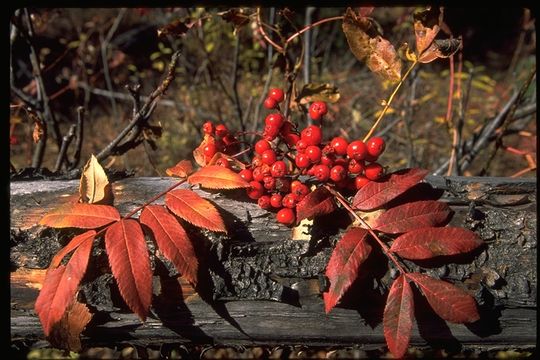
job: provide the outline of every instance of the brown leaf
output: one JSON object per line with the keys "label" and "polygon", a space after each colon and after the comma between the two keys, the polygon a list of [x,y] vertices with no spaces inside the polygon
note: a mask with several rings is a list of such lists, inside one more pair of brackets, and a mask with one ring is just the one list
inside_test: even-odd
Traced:
{"label": "brown leaf", "polygon": [[108,205],[101,205],[77,203],[71,203],[60,207],[51,211],[42,218],[39,223],[41,225],[57,228],[76,227],[74,228],[92,229],[100,227],[111,223],[112,222],[120,220],[120,214],[116,208]]}
{"label": "brown leaf", "polygon": [[79,189],[80,197],[80,202],[85,203],[94,204],[113,205],[114,196],[111,185],[105,172],[95,156],[91,154],[91,157],[84,167],[81,176]]}
{"label": "brown leaf", "polygon": [[393,283],[388,295],[384,311],[383,319],[384,333],[387,344],[390,351],[395,358],[401,358],[406,352],[410,339],[414,317],[414,304],[412,290],[410,285],[404,275],[400,275]]}
{"label": "brown leaf", "polygon": [[174,166],[170,168],[166,169],[166,174],[170,176],[176,176],[181,178],[185,178],[194,172],[192,162],[188,160],[182,160],[179,162]]}
{"label": "brown leaf", "polygon": [[35,117],[35,123],[32,135],[34,143],[36,143],[36,144],[40,141],[44,134],[44,129],[41,120],[37,119],[37,117]]}
{"label": "brown leaf", "polygon": [[343,21],[342,27],[350,48],[353,53],[358,60],[365,62],[369,69],[386,80],[393,82],[398,82],[401,78],[401,62],[392,44],[381,36],[378,32],[374,23],[370,18],[362,17],[358,17],[351,8],[347,8]]}
{"label": "brown leaf", "polygon": [[189,30],[196,25],[200,27],[201,19],[193,19],[187,16],[187,18],[175,20],[168,24],[162,27],[157,30],[158,37],[164,37],[168,35],[178,37],[184,36],[187,32]]}
{"label": "brown leaf", "polygon": [[428,63],[436,59],[441,58],[447,58],[451,56],[457,52],[461,48],[462,44],[461,39],[438,39],[433,41],[429,48],[423,52],[418,61],[422,63]]}
{"label": "brown leaf", "polygon": [[213,231],[223,232],[227,232],[225,225],[218,211],[212,203],[202,198],[193,191],[184,189],[177,189],[167,193],[165,197],[165,202],[168,208],[176,215],[194,225],[200,227]]}
{"label": "brown leaf", "polygon": [[423,53],[431,44],[440,30],[440,26],[443,16],[443,7],[431,6],[424,10],[413,14],[414,22],[414,28],[416,40],[416,50],[419,55]]}
{"label": "brown leaf", "polygon": [[321,186],[311,192],[306,196],[298,203],[296,208],[297,216],[297,221],[307,218],[312,218],[323,215],[331,213],[336,209],[336,204],[333,196],[328,190]]}
{"label": "brown leaf", "polygon": [[203,188],[214,189],[231,189],[246,188],[250,187],[249,183],[244,180],[239,174],[227,168],[217,165],[211,165],[202,168],[193,174],[188,178],[188,182],[193,185],[198,184]]}
{"label": "brown leaf", "polygon": [[217,15],[222,17],[226,22],[232,23],[235,27],[235,28],[239,28],[247,24],[250,20],[249,15],[245,14],[243,10],[243,9],[232,8],[228,10],[223,12],[218,12]]}
{"label": "brown leaf", "polygon": [[58,348],[65,349],[75,352],[79,352],[81,349],[81,344],[80,335],[92,318],[92,315],[86,305],[74,299],[62,318],[53,328],[47,340],[53,345]]}
{"label": "brown leaf", "polygon": [[329,103],[336,103],[340,98],[340,94],[337,88],[333,85],[326,83],[308,83],[303,86],[295,100],[301,104],[306,104],[310,102],[317,101],[323,101]]}

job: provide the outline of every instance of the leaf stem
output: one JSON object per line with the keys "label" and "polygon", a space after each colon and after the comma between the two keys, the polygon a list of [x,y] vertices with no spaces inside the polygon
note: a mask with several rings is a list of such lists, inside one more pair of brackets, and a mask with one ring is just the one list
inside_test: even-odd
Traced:
{"label": "leaf stem", "polygon": [[394,263],[397,268],[402,274],[406,274],[407,272],[400,264],[397,259],[390,251],[388,247],[378,236],[372,229],[367,222],[357,215],[348,202],[341,194],[331,187],[327,185],[323,185],[343,206],[354,218],[362,224],[379,244],[387,257]]}
{"label": "leaf stem", "polygon": [[369,131],[366,135],[363,140],[364,142],[368,140],[373,134],[375,130],[385,115],[389,108],[395,96],[402,85],[411,72],[418,63],[418,60],[415,60],[407,70],[403,76],[386,102],[385,106],[373,125]]}

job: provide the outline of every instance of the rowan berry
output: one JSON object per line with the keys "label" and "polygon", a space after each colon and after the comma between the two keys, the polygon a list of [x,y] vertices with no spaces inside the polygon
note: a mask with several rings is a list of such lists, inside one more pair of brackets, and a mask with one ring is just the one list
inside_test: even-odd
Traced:
{"label": "rowan berry", "polygon": [[278,102],[274,99],[271,97],[266,97],[266,98],[263,103],[263,106],[267,109],[271,110],[276,108],[278,104]]}
{"label": "rowan berry", "polygon": [[311,118],[316,121],[320,120],[327,112],[327,106],[325,102],[320,101],[316,101],[311,104],[309,108],[309,113]]}
{"label": "rowan berry", "polygon": [[302,182],[298,180],[293,180],[290,185],[291,192],[294,192],[298,186],[302,185]]}
{"label": "rowan berry", "polygon": [[282,196],[283,195],[275,193],[277,194],[273,194],[270,198],[270,203],[272,207],[277,208],[281,208],[282,206]]}
{"label": "rowan berry", "polygon": [[253,169],[253,179],[256,181],[263,181],[264,177],[270,175],[270,171],[269,170],[268,165],[264,164],[261,166],[257,167]]}
{"label": "rowan berry", "polygon": [[297,202],[297,198],[293,193],[289,193],[282,197],[282,205],[287,208],[295,208],[296,205],[298,201]]}
{"label": "rowan berry", "polygon": [[265,176],[263,179],[263,185],[265,189],[269,190],[273,190],[275,187],[275,178],[271,176]]}
{"label": "rowan berry", "polygon": [[334,160],[334,166],[336,165],[340,165],[344,167],[346,170],[348,167],[349,159],[341,157],[336,157]]}
{"label": "rowan berry", "polygon": [[350,143],[347,148],[347,154],[350,159],[361,160],[365,159],[365,158],[367,154],[367,148],[363,141],[359,140],[357,140]]}
{"label": "rowan berry", "polygon": [[310,191],[307,185],[301,183],[296,186],[295,187],[291,192],[295,197],[297,201],[299,201],[303,199]]}
{"label": "rowan berry", "polygon": [[346,178],[347,174],[347,172],[345,168],[341,165],[334,165],[330,170],[330,179],[335,182],[337,183],[341,181]]}
{"label": "rowan berry", "polygon": [[354,174],[361,174],[364,169],[364,161],[360,160],[361,161],[358,161],[354,159],[350,159],[348,165],[348,169],[349,173]]}
{"label": "rowan berry", "polygon": [[325,165],[329,167],[332,167],[334,163],[334,157],[329,154],[330,155],[325,155],[321,156],[320,163],[320,164]]}
{"label": "rowan berry", "polygon": [[249,183],[250,187],[246,189],[247,194],[249,198],[256,200],[260,198],[264,193],[264,189],[262,184],[260,182],[256,181],[252,181]]}
{"label": "rowan berry", "polygon": [[367,150],[368,154],[374,157],[378,157],[384,152],[385,148],[385,140],[380,137],[371,137],[366,143]]}
{"label": "rowan berry", "polygon": [[320,127],[315,125],[311,125],[302,130],[301,135],[301,139],[305,141],[309,145],[317,145],[321,142],[322,138],[322,131]]}
{"label": "rowan berry", "polygon": [[256,155],[257,156],[254,156],[252,160],[252,164],[253,168],[255,168],[261,166],[263,164],[262,159],[261,157]]}
{"label": "rowan berry", "polygon": [[215,134],[220,137],[225,137],[229,132],[228,128],[223,124],[220,124],[215,127]]}
{"label": "rowan berry", "polygon": [[215,165],[223,167],[230,169],[231,167],[230,163],[229,162],[226,158],[220,157],[220,158],[216,160]]}
{"label": "rowan berry", "polygon": [[266,165],[271,165],[275,163],[277,159],[276,154],[273,149],[267,149],[269,150],[265,150],[261,155],[261,156],[263,163],[268,164]]}
{"label": "rowan berry", "polygon": [[262,195],[258,200],[258,206],[261,208],[266,210],[270,208],[271,206],[270,200],[270,196],[266,195]]}
{"label": "rowan berry", "polygon": [[323,182],[327,181],[330,177],[330,170],[328,166],[320,164],[313,167],[314,171],[313,175],[320,181]]}
{"label": "rowan berry", "polygon": [[275,139],[279,133],[279,128],[273,125],[266,125],[263,132],[263,136],[266,140],[271,141]]}
{"label": "rowan berry", "polygon": [[244,169],[240,171],[239,174],[245,181],[249,182],[253,180],[253,175],[251,170],[249,169]]}
{"label": "rowan berry", "polygon": [[287,133],[289,134],[284,135],[285,141],[286,142],[288,146],[292,147],[296,145],[300,140],[300,136],[296,134],[292,133]]}
{"label": "rowan berry", "polygon": [[335,153],[339,155],[343,155],[347,154],[347,151],[348,143],[344,138],[340,137],[335,137],[331,140],[330,144]]}
{"label": "rowan berry", "polygon": [[295,159],[295,163],[297,167],[303,169],[303,168],[307,168],[310,164],[310,160],[307,154],[303,153],[298,153]]}
{"label": "rowan berry", "polygon": [[269,90],[268,97],[272,98],[278,103],[283,101],[284,99],[284,93],[282,89],[278,88],[273,88]]}
{"label": "rowan berry", "polygon": [[372,163],[365,166],[365,176],[370,180],[377,180],[381,178],[384,174],[384,169],[380,164],[376,163]]}
{"label": "rowan berry", "polygon": [[306,148],[305,152],[308,157],[312,163],[317,163],[320,161],[322,152],[321,153],[321,149],[317,146],[313,145],[311,145]]}
{"label": "rowan berry", "polygon": [[273,126],[279,129],[282,125],[284,121],[284,120],[283,116],[279,113],[271,113],[273,114],[269,114],[265,119],[265,124],[271,126]]}
{"label": "rowan berry", "polygon": [[284,161],[280,160],[274,162],[271,168],[271,175],[276,178],[285,176],[287,173],[287,167]]}
{"label": "rowan berry", "polygon": [[304,139],[301,138],[296,142],[295,146],[298,153],[303,153],[306,149],[308,145],[306,141]]}
{"label": "rowan berry", "polygon": [[204,123],[202,127],[204,133],[210,135],[212,135],[213,134],[215,129],[214,128],[214,124],[210,121],[208,121]]}
{"label": "rowan berry", "polygon": [[289,208],[283,208],[277,212],[276,217],[277,221],[283,224],[290,226],[290,225],[294,224],[295,220],[295,215],[293,210]]}
{"label": "rowan berry", "polygon": [[214,156],[217,151],[215,143],[209,143],[205,145],[203,149],[203,154],[208,157],[210,158]]}
{"label": "rowan berry", "polygon": [[355,179],[355,187],[358,191],[368,183],[371,181],[366,177],[361,175],[358,175]]}

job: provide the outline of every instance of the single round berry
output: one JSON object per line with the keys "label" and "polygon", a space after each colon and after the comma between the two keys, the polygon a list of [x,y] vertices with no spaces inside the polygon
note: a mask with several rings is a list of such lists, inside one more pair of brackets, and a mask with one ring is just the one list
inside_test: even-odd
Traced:
{"label": "single round berry", "polygon": [[267,97],[264,101],[263,106],[267,109],[271,110],[276,108],[278,104],[278,102],[274,99],[271,97]]}
{"label": "single round berry", "polygon": [[220,157],[220,158],[216,160],[215,165],[223,167],[230,169],[231,167],[231,166],[228,160],[222,157]]}
{"label": "single round berry", "polygon": [[256,200],[260,198],[264,193],[264,189],[263,185],[259,182],[257,181],[252,181],[249,183],[250,187],[246,189],[247,194],[249,198]]}
{"label": "single round berry", "polygon": [[217,136],[221,137],[225,137],[229,132],[228,128],[223,124],[220,124],[215,127],[215,132]]}
{"label": "single round berry", "polygon": [[368,183],[371,181],[366,177],[361,175],[358,175],[355,179],[355,187],[358,191]]}
{"label": "single round berry", "polygon": [[326,165],[324,165],[320,164],[313,167],[314,171],[314,175],[318,180],[322,182],[326,182],[330,177],[330,168]]}
{"label": "single round berry", "polygon": [[360,160],[364,160],[367,154],[367,148],[363,141],[359,140],[357,140],[350,143],[347,148],[347,156],[351,159]]}
{"label": "single round berry", "polygon": [[282,197],[282,206],[286,207],[287,208],[295,208],[298,201],[297,200],[296,196],[292,193],[289,193]]}
{"label": "single round berry", "polygon": [[303,153],[306,149],[308,146],[307,142],[301,138],[296,142],[295,146],[298,153]]}
{"label": "single round berry", "polygon": [[303,183],[301,181],[297,180],[293,180],[290,185],[290,189],[292,193],[293,192],[297,189],[297,187],[302,185]]}
{"label": "single round berry", "polygon": [[213,143],[209,143],[203,147],[203,154],[208,157],[210,158],[214,156],[217,151],[216,145]]}
{"label": "single round berry", "polygon": [[307,185],[302,183],[301,183],[297,185],[291,192],[295,197],[297,201],[299,201],[303,199],[310,191]]}
{"label": "single round berry", "polygon": [[275,139],[279,133],[279,128],[273,125],[265,125],[264,131],[263,132],[263,136],[266,140],[271,141]]}
{"label": "single round berry", "polygon": [[255,143],[255,152],[258,154],[262,154],[267,150],[271,149],[271,145],[267,140],[263,139],[261,139]]}
{"label": "single round berry", "polygon": [[263,179],[263,187],[268,190],[273,190],[275,187],[275,178],[271,176],[265,176]]}
{"label": "single round berry", "polygon": [[204,133],[210,135],[212,135],[213,134],[215,129],[214,128],[214,124],[210,121],[208,121],[204,123],[202,127]]}
{"label": "single round berry", "polygon": [[273,126],[279,129],[282,125],[284,121],[284,120],[283,116],[279,113],[271,113],[273,114],[269,114],[265,119],[265,124],[271,126]]}
{"label": "single round berry", "polygon": [[309,113],[311,118],[316,121],[320,120],[327,112],[327,106],[325,102],[320,101],[316,101],[311,104],[309,108]]}
{"label": "single round berry", "polygon": [[273,149],[267,149],[269,150],[265,150],[261,155],[261,156],[263,163],[268,164],[266,165],[271,165],[275,163],[277,159],[276,154]]}
{"label": "single round berry", "polygon": [[292,133],[287,133],[289,134],[283,135],[285,140],[285,141],[289,147],[292,147],[296,145],[300,139],[300,136],[296,134]]}
{"label": "single round berry", "polygon": [[363,171],[365,166],[363,161],[358,161],[354,159],[350,159],[349,163],[348,164],[348,169],[349,173],[354,174],[359,174]]}
{"label": "single round berry", "polygon": [[345,168],[341,165],[334,165],[330,170],[330,179],[335,182],[337,183],[343,180],[347,177],[347,172]]}
{"label": "single round berry", "polygon": [[253,174],[251,170],[249,169],[244,169],[240,171],[239,174],[245,181],[249,182],[253,180]]}
{"label": "single round berry", "polygon": [[283,208],[277,212],[276,217],[277,221],[281,223],[289,226],[295,223],[295,214],[293,210],[289,208]]}
{"label": "single round berry", "polygon": [[263,209],[269,209],[271,206],[270,200],[270,196],[266,195],[262,195],[258,200],[258,206]]}
{"label": "single round berry", "polygon": [[268,165],[264,164],[260,166],[253,169],[253,179],[260,182],[263,181],[264,177],[270,175],[270,170]]}
{"label": "single round berry", "polygon": [[320,127],[315,125],[311,125],[302,130],[301,135],[301,139],[305,141],[309,145],[317,145],[321,142],[322,138],[322,131]]}
{"label": "single round berry", "polygon": [[331,142],[330,144],[335,153],[339,155],[343,155],[347,154],[347,151],[348,143],[344,138],[340,137],[334,137]]}
{"label": "single round berry", "polygon": [[270,97],[274,99],[278,103],[283,101],[284,99],[284,93],[282,89],[278,88],[273,88],[269,90],[268,97]]}
{"label": "single round berry", "polygon": [[272,207],[277,208],[281,208],[282,206],[282,195],[277,193],[275,194],[273,194],[270,198],[270,203]]}
{"label": "single round berry", "polygon": [[368,154],[374,157],[378,157],[384,152],[385,148],[385,140],[380,137],[371,137],[366,143],[367,150]]}
{"label": "single round berry", "polygon": [[365,166],[365,176],[370,180],[377,180],[381,178],[384,174],[384,169],[380,164],[376,163],[372,163]]}
{"label": "single round berry", "polygon": [[280,160],[274,162],[271,168],[271,175],[276,178],[285,176],[287,173],[287,167],[284,161]]}
{"label": "single round berry", "polygon": [[305,152],[308,157],[312,163],[317,163],[320,161],[322,152],[321,153],[321,149],[317,146],[313,145],[311,145],[306,148]]}
{"label": "single round berry", "polygon": [[321,156],[320,163],[320,164],[325,165],[329,167],[332,167],[334,163],[334,157],[329,154],[330,155],[325,155]]}
{"label": "single round berry", "polygon": [[295,163],[297,167],[303,169],[303,168],[307,168],[310,164],[310,160],[307,154],[303,153],[298,153],[295,159]]}

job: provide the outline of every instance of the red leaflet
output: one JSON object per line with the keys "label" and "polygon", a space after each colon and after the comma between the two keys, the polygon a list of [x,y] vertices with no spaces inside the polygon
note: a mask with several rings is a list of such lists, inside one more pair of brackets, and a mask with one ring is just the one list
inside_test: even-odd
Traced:
{"label": "red leaflet", "polygon": [[414,306],[412,290],[405,276],[401,274],[394,282],[389,292],[383,316],[384,333],[389,350],[395,358],[401,358],[406,352],[410,339],[413,324],[414,314]]}
{"label": "red leaflet", "polygon": [[367,230],[360,228],[354,227],[349,229],[337,243],[328,263],[325,273],[330,282],[330,287],[328,292],[323,293],[323,297],[325,304],[325,308],[326,314],[330,312],[353,282],[358,277],[359,267],[366,260],[371,251],[371,246],[365,241],[368,234]]}
{"label": "red leaflet", "polygon": [[468,323],[477,321],[480,318],[478,312],[474,298],[463,290],[451,284],[444,281],[438,280],[426,275],[418,273],[410,273],[405,275],[417,284],[422,291],[424,295],[433,309],[441,318],[454,323]]}
{"label": "red leaflet", "polygon": [[390,249],[401,257],[414,260],[421,259],[427,259],[438,256],[445,255],[453,255],[470,252],[484,243],[474,232],[463,228],[455,227],[447,227],[437,228],[429,227],[413,230],[400,236],[394,241]]}
{"label": "red leaflet", "polygon": [[332,195],[328,190],[323,187],[319,187],[311,192],[300,201],[296,206],[297,216],[297,220],[299,221],[306,218],[311,218],[331,213],[336,209],[336,205]]}
{"label": "red leaflet", "polygon": [[75,249],[79,247],[86,239],[90,238],[94,238],[96,234],[96,231],[90,230],[82,234],[76,236],[63,248],[54,256],[49,267],[50,269],[58,267],[65,256]]}
{"label": "red leaflet", "polygon": [[217,209],[208,201],[202,198],[194,192],[190,190],[181,189],[177,189],[166,194],[165,201],[166,205],[173,213],[192,224],[209,230],[221,232],[227,232],[223,221]]}
{"label": "red leaflet", "polygon": [[105,242],[106,250],[113,275],[117,281],[120,292],[127,305],[144,321],[151,302],[152,290],[152,274],[147,247],[142,230],[138,222],[132,219],[123,219],[109,227],[105,234]]}
{"label": "red leaflet", "polygon": [[182,160],[174,166],[170,168],[166,169],[166,174],[170,176],[176,176],[181,178],[185,178],[190,175],[193,171],[193,167],[191,161],[187,160]]}
{"label": "red leaflet", "polygon": [[416,229],[420,227],[427,227],[440,225],[446,220],[451,213],[451,210],[446,203],[431,200],[408,203],[389,209],[378,217],[373,223],[373,227],[377,230],[390,234],[402,233]]}
{"label": "red leaflet", "polygon": [[43,285],[35,304],[35,310],[39,317],[43,327],[46,336],[49,334],[54,324],[58,323],[62,318],[68,307],[73,300],[77,291],[78,286],[85,272],[87,267],[94,237],[85,239],[80,245],[74,253],[66,266],[61,266],[57,268],[49,270],[46,275]]}
{"label": "red leaflet", "polygon": [[108,224],[112,222],[120,220],[120,215],[117,209],[111,206],[80,203],[74,203],[65,205],[50,212],[42,218],[39,224],[51,227],[58,228],[74,227],[78,228],[91,229],[100,227]]}
{"label": "red leaflet", "polygon": [[212,189],[227,189],[246,188],[250,187],[249,183],[244,180],[240,175],[229,169],[218,165],[210,165],[202,168],[190,176],[187,181],[191,184],[200,184],[201,187]]}
{"label": "red leaflet", "polygon": [[165,207],[156,205],[148,205],[142,212],[139,218],[140,222],[148,226],[152,231],[159,249],[167,259],[173,263],[178,271],[189,281],[195,286],[197,282],[198,262],[191,242],[187,234],[181,225],[174,216],[169,213]]}
{"label": "red leaflet", "polygon": [[368,183],[357,192],[353,200],[353,207],[363,211],[374,209],[380,207],[404,192],[418,183],[428,174],[428,171],[423,169],[414,168],[410,169],[405,169],[393,173],[383,181],[381,182],[372,181]]}

